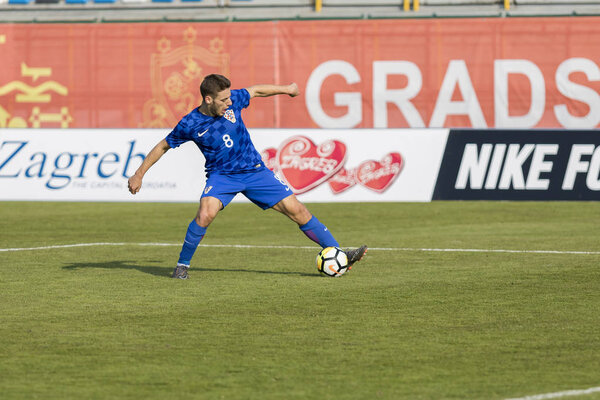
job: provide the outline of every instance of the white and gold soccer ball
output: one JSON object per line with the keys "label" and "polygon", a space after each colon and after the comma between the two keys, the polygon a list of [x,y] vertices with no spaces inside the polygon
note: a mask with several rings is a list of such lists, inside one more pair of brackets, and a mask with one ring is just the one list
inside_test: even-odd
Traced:
{"label": "white and gold soccer ball", "polygon": [[341,277],[348,269],[348,260],[346,255],[339,247],[327,247],[320,251],[316,258],[316,263],[318,271],[327,276],[332,277]]}

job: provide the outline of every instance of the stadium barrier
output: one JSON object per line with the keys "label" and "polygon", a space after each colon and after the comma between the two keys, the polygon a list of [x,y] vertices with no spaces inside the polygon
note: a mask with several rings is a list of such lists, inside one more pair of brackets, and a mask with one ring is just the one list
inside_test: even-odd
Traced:
{"label": "stadium barrier", "polygon": [[434,128],[443,127],[498,128],[551,128],[588,129],[600,127],[600,17],[572,18],[475,19],[384,21],[300,21],[220,23],[76,24],[0,24],[0,122],[0,127],[59,128],[169,128],[200,102],[198,87],[203,74],[218,73],[229,75],[235,88],[276,81],[283,83],[297,82],[303,96],[293,99],[281,96],[254,101],[246,120],[248,126],[266,128]]}
{"label": "stadium barrier", "polygon": [[[450,130],[446,129],[332,130],[301,129],[285,130],[251,129],[252,138],[266,165],[275,172],[303,202],[372,202],[395,201],[425,202],[434,200],[600,200],[600,131],[582,131]],[[141,192],[134,197],[127,192],[127,178],[132,175],[155,144],[164,138],[169,130],[26,130],[9,129],[0,131],[0,200],[129,201],[197,202],[205,183],[202,154],[192,142],[168,152],[145,176]],[[239,195],[235,201],[247,201]]]}

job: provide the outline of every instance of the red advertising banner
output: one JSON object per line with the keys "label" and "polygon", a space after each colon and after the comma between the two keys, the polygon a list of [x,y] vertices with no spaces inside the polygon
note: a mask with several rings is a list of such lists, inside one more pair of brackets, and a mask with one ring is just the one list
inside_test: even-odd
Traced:
{"label": "red advertising banner", "polygon": [[[262,82],[271,82],[274,78],[274,24],[166,24],[99,24],[0,25],[0,115],[0,126],[103,128],[132,127],[171,127],[200,102],[199,85],[203,76],[212,73],[220,73],[231,77],[235,84],[243,87]],[[246,116],[248,125],[260,125],[273,126],[273,99],[266,99]]]}
{"label": "red advertising banner", "polygon": [[261,83],[298,83],[303,95],[294,99],[281,96],[254,100],[244,118],[248,127],[275,128],[385,128],[424,127],[527,128],[598,128],[600,120],[600,17],[311,21],[211,23],[85,24],[0,24],[0,127],[62,128],[169,128],[201,101],[198,86],[204,74],[221,73],[230,77],[235,89]]}

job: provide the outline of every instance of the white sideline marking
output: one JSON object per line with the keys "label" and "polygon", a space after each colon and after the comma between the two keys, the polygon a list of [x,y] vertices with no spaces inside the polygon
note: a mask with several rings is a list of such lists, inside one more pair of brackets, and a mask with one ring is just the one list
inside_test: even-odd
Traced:
{"label": "white sideline marking", "polygon": [[588,389],[578,390],[571,390],[559,392],[543,394],[533,395],[524,397],[507,399],[505,400],[538,400],[551,399],[570,396],[574,396],[585,395],[597,392],[600,392],[600,387],[593,387]]}
{"label": "white sideline marking", "polygon": [[[432,252],[461,252],[484,253],[506,253],[529,254],[559,254],[600,255],[600,251],[569,251],[547,250],[517,250],[495,249],[449,249],[427,248],[381,248],[373,247],[368,250],[383,251],[409,251]],[[17,248],[6,248],[0,249],[0,252],[31,251],[53,249],[82,247],[105,246],[181,246],[181,243],[117,243],[100,242],[98,243],[83,243],[60,245],[54,245],[37,247]],[[316,246],[290,246],[282,245],[278,246],[270,245],[249,245],[233,244],[229,245],[225,244],[200,244],[200,247],[233,248],[268,249],[310,249],[315,250]]]}

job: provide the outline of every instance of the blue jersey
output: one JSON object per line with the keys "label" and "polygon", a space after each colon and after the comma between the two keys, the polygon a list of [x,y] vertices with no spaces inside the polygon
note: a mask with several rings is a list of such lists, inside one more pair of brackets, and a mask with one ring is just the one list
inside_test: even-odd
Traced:
{"label": "blue jersey", "polygon": [[241,117],[241,110],[249,106],[250,94],[246,89],[231,90],[231,98],[232,104],[222,117],[213,117],[202,114],[197,108],[182,118],[177,125],[165,139],[171,148],[175,148],[188,141],[193,141],[199,148],[206,159],[205,166],[206,173],[216,172],[229,174],[234,173],[254,171],[264,166],[260,155],[253,145],[248,131]]}

